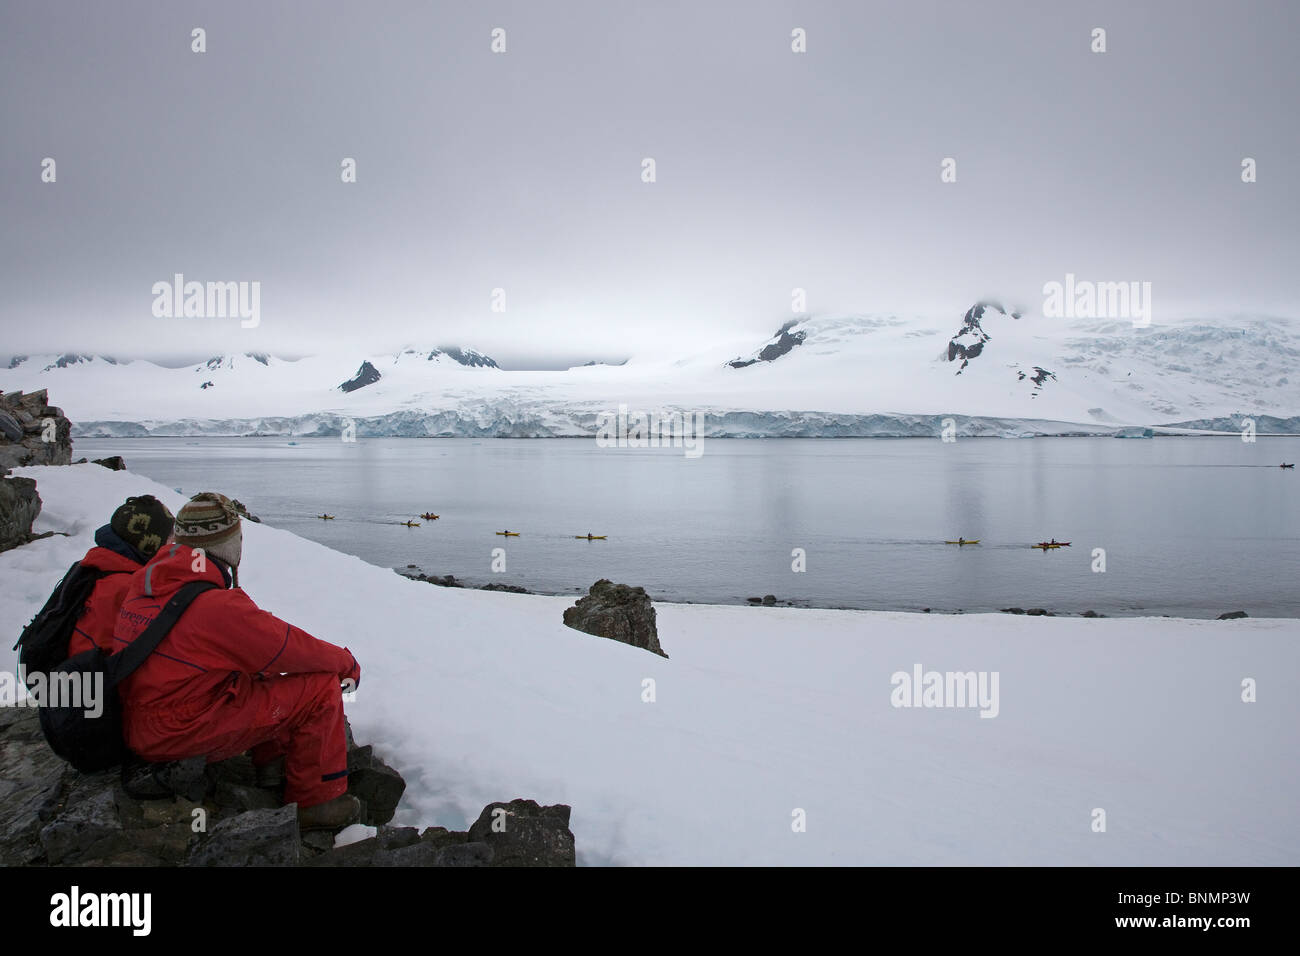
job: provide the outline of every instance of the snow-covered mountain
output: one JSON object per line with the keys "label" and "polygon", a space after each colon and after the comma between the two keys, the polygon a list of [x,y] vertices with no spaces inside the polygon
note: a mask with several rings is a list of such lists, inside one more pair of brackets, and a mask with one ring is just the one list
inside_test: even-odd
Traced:
{"label": "snow-covered mountain", "polygon": [[1250,417],[1260,432],[1300,433],[1300,376],[1292,381],[1300,354],[1300,323],[1273,317],[1237,317],[1136,327],[1129,321],[1048,319],[982,301],[958,316],[937,319],[884,314],[805,317],[784,323],[771,338],[716,343],[687,354],[634,356],[622,365],[590,364],[557,371],[505,371],[484,354],[465,348],[409,348],[388,355],[324,354],[292,361],[259,354],[222,356],[178,370],[147,362],[74,355],[17,356],[0,371],[0,390],[47,388],[84,435],[336,434],[349,418],[363,435],[590,436],[601,413],[669,409],[704,412],[710,436],[773,436],[934,435],[949,416],[962,435],[1109,434],[1121,426],[1180,426],[1236,431]]}

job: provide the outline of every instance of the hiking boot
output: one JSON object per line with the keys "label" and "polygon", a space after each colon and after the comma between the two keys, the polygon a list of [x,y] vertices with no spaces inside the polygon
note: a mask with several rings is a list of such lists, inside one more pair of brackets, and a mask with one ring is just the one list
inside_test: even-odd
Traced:
{"label": "hiking boot", "polygon": [[269,789],[275,789],[281,787],[284,782],[286,761],[285,757],[281,756],[263,765],[254,767],[255,784],[258,788]]}
{"label": "hiking boot", "polygon": [[305,808],[299,808],[297,814],[300,831],[315,830],[337,830],[359,821],[361,813],[360,801],[350,794],[345,793],[329,801]]}

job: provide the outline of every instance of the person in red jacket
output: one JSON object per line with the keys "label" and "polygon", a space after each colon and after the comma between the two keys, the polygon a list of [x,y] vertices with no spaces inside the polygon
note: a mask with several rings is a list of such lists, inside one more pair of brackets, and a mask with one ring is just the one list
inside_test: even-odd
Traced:
{"label": "person in red jacket", "polygon": [[174,541],[133,577],[119,614],[114,634],[120,648],[137,638],[171,597],[188,581],[209,580],[219,587],[200,594],[145,662],[119,686],[123,705],[123,733],[128,747],[144,760],[160,763],[204,755],[210,764],[250,751],[255,766],[264,769],[284,757],[285,802],[297,803],[300,827],[334,829],[357,821],[360,802],[347,793],[347,755],[341,681],[356,687],[361,667],[347,649],[325,642],[261,609],[238,587],[237,570],[243,553],[240,514],[225,496],[209,492],[194,496],[176,515]]}
{"label": "person in red jacket", "polygon": [[119,610],[130,583],[131,575],[145,565],[172,536],[174,518],[172,513],[152,495],[129,497],[112,515],[110,522],[96,530],[94,546],[79,564],[105,573],[95,584],[69,640],[68,656],[71,657],[97,646],[110,653],[115,650],[114,633]]}

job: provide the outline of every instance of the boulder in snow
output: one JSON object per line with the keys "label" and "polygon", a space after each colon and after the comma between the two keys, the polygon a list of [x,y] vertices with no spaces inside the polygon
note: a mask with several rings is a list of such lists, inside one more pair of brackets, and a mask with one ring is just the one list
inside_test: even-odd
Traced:
{"label": "boulder in snow", "polygon": [[657,636],[656,615],[651,600],[643,588],[613,583],[605,578],[593,584],[587,596],[579,599],[575,605],[564,611],[563,621],[566,626],[594,635],[607,638],[648,650],[663,657],[668,657],[661,647]]}

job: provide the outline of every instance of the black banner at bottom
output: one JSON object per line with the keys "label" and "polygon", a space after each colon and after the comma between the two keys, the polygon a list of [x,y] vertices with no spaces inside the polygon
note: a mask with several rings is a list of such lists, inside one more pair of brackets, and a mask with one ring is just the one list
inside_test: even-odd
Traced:
{"label": "black banner at bottom", "polygon": [[279,942],[332,944],[369,937],[377,943],[406,926],[421,934],[452,929],[462,921],[495,939],[583,935],[607,925],[622,932],[659,934],[680,923],[684,931],[743,937],[751,933],[826,932],[841,924],[856,936],[905,924],[923,929],[927,942],[948,939],[1010,940],[1094,936],[1184,940],[1194,936],[1228,942],[1241,933],[1282,927],[1295,873],[1288,869],[1222,868],[1116,869],[917,869],[578,869],[558,871],[485,869],[138,869],[34,868],[0,870],[6,923],[12,939],[27,941],[44,934],[135,941],[256,940],[258,945]]}

